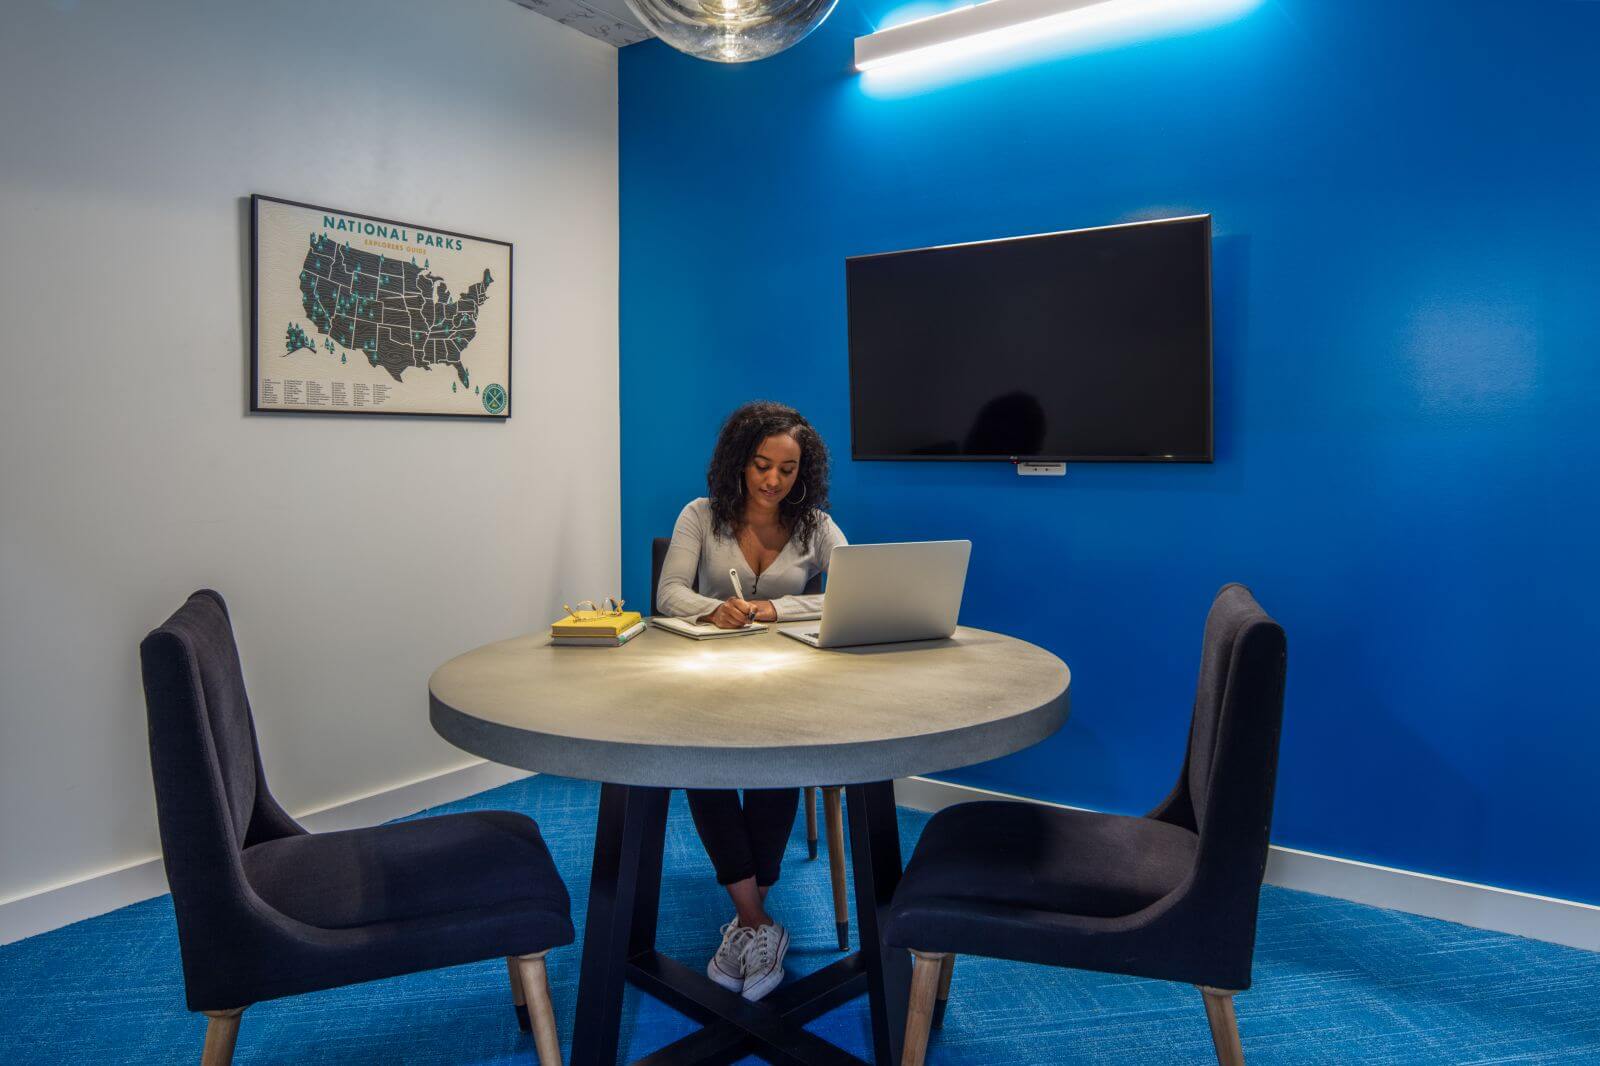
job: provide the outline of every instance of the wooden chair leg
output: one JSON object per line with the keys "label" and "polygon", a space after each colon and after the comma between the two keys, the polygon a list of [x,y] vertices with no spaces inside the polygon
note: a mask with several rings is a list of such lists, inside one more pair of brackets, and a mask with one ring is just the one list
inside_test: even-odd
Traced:
{"label": "wooden chair leg", "polygon": [[804,788],[804,803],[806,818],[808,854],[808,860],[816,860],[818,853],[818,831],[816,815],[816,786],[809,786]]}
{"label": "wooden chair leg", "polygon": [[825,817],[838,945],[840,951],[849,951],[849,916],[846,889],[846,862],[843,833],[842,790],[839,786],[830,786],[823,789]]}
{"label": "wooden chair leg", "polygon": [[562,1057],[547,977],[544,952],[516,957],[516,964],[521,986],[532,1028],[540,1066],[562,1066]]}
{"label": "wooden chair leg", "polygon": [[243,1007],[227,1010],[204,1012],[209,1019],[201,1059],[202,1066],[230,1066],[236,1042]]}
{"label": "wooden chair leg", "polygon": [[529,1032],[531,1028],[530,1020],[516,959],[508,956],[506,960],[514,1007],[520,1029],[524,1032]]}
{"label": "wooden chair leg", "polygon": [[953,972],[953,968],[956,956],[952,953],[944,956],[941,968],[940,978],[935,1009],[932,1024],[933,1028],[942,1028],[947,1005]]}
{"label": "wooden chair leg", "polygon": [[1233,1004],[1234,992],[1201,986],[1202,993],[1219,1066],[1244,1066],[1244,1057]]}
{"label": "wooden chair leg", "polygon": [[907,1018],[901,1066],[923,1066],[933,1012],[946,956],[938,953],[926,953],[913,950],[914,966],[907,1010]]}

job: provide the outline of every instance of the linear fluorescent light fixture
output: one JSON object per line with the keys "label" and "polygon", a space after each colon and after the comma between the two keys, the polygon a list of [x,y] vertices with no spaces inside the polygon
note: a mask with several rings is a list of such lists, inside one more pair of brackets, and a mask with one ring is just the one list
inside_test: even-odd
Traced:
{"label": "linear fluorescent light fixture", "polygon": [[1193,15],[1209,9],[1251,7],[1250,0],[1042,0],[989,0],[888,28],[855,39],[855,69],[865,71],[892,63],[929,61],[977,52],[989,52],[1076,26],[1151,17]]}

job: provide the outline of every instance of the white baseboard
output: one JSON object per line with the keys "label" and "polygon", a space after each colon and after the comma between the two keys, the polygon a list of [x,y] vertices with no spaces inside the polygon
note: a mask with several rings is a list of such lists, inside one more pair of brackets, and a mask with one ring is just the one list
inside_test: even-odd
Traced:
{"label": "white baseboard", "polygon": [[[159,854],[111,869],[0,900],[0,944],[6,944],[162,894],[169,890]],[[527,772],[479,760],[421,778],[335,802],[294,816],[311,831],[326,832],[377,824],[490,789],[529,776]]]}
{"label": "white baseboard", "polygon": [[[1600,952],[1600,906],[1517,891],[1292,849],[1271,846],[1265,880],[1270,884],[1583,949]],[[1064,805],[920,777],[895,782],[897,804],[930,813],[967,800],[999,798],[1073,809]]]}

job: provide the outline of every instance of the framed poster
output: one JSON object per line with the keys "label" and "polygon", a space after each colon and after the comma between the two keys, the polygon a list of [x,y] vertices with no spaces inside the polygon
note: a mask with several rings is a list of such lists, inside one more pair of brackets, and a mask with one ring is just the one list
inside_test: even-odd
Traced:
{"label": "framed poster", "polygon": [[511,414],[511,303],[512,247],[509,243],[351,212],[256,195],[252,195],[252,411],[460,416],[502,421]]}

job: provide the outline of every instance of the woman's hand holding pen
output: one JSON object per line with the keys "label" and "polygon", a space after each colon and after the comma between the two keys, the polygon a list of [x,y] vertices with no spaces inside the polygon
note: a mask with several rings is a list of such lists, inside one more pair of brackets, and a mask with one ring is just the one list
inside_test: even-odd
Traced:
{"label": "woman's hand holding pen", "polygon": [[735,629],[742,628],[754,621],[776,621],[776,613],[770,601],[747,601],[739,597],[735,596],[727,599],[709,614],[701,617],[699,621],[708,622],[724,629]]}
{"label": "woman's hand holding pen", "polygon": [[734,596],[727,599],[708,615],[703,617],[701,621],[710,623],[724,629],[736,629],[745,627],[751,620],[752,606],[741,598]]}
{"label": "woman's hand holding pen", "polygon": [[728,572],[734,594],[707,617],[714,624],[721,628],[736,629],[760,621],[776,621],[776,612],[771,601],[752,602],[745,600],[743,586],[737,569],[731,567]]}

